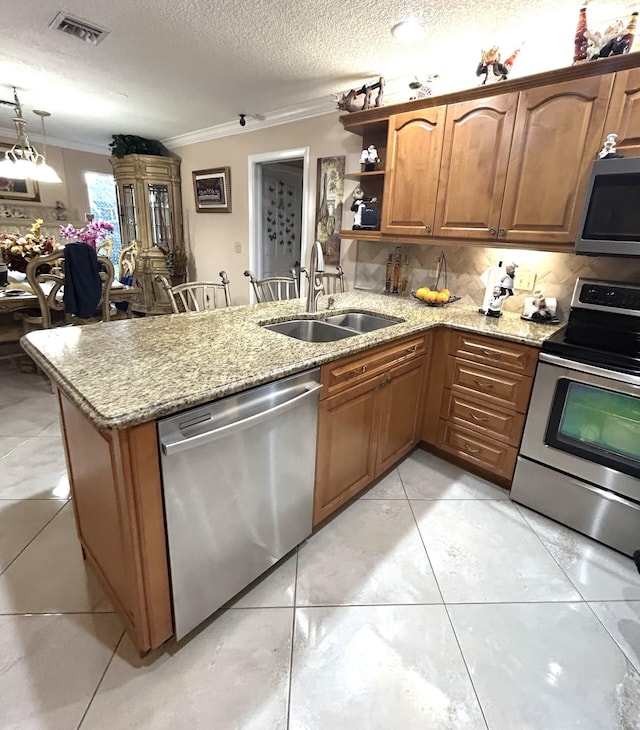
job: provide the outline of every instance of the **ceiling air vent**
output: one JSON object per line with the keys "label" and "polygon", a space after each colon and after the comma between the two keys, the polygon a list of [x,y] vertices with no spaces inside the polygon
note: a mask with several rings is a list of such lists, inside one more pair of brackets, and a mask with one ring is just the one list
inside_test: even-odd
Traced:
{"label": "ceiling air vent", "polygon": [[96,46],[111,32],[109,30],[75,17],[69,15],[63,12],[59,12],[49,26],[50,29],[57,30],[71,35],[81,40]]}

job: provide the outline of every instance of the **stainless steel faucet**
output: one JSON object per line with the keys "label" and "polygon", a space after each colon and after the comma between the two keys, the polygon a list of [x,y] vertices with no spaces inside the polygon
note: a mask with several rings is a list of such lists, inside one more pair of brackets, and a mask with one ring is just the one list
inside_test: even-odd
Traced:
{"label": "stainless steel faucet", "polygon": [[317,240],[311,249],[309,279],[309,286],[307,296],[307,306],[306,311],[309,313],[316,313],[317,309],[317,300],[324,290],[322,274],[324,273],[324,259],[321,245]]}

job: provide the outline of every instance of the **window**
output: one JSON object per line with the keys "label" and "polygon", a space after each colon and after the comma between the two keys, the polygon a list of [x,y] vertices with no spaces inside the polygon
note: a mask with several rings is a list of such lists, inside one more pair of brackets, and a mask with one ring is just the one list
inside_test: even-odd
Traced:
{"label": "window", "polygon": [[85,174],[91,213],[95,219],[102,219],[114,225],[113,244],[111,259],[115,266],[117,265],[121,248],[121,238],[119,224],[114,177],[110,174],[87,172]]}

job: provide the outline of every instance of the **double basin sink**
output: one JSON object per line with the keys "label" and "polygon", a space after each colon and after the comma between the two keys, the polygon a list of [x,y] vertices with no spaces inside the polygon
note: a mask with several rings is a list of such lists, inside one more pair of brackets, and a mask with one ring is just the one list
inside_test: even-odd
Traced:
{"label": "double basin sink", "polygon": [[263,328],[301,340],[317,343],[335,341],[390,326],[405,321],[398,318],[391,318],[377,314],[361,312],[346,312],[327,316],[320,319],[295,319],[263,325]]}

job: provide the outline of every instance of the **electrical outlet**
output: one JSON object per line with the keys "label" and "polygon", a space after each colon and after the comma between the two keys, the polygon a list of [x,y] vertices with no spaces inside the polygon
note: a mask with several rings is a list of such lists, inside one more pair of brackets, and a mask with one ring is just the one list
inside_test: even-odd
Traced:
{"label": "electrical outlet", "polygon": [[525,291],[534,291],[536,276],[535,272],[528,270],[522,270],[519,268],[516,272],[514,283],[514,289],[517,289]]}
{"label": "electrical outlet", "polygon": [[234,249],[235,253],[241,253],[242,249],[242,247],[241,242],[237,241],[234,244]]}

